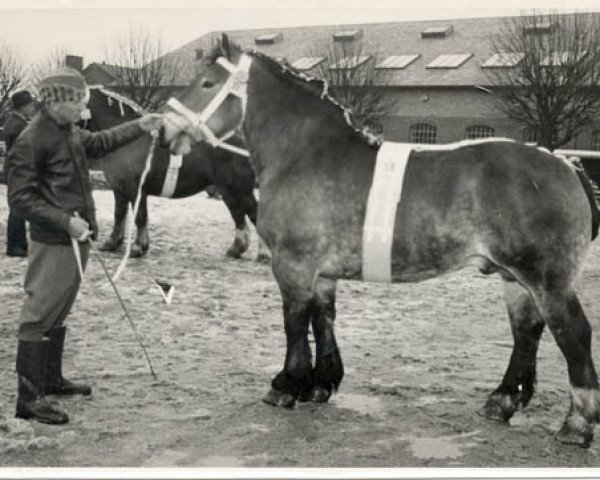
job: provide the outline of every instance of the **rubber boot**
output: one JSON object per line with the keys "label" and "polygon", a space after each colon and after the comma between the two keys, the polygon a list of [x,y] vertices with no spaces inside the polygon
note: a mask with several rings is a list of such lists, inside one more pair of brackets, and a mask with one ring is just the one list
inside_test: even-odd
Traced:
{"label": "rubber boot", "polygon": [[45,398],[45,375],[47,355],[48,340],[38,341],[31,341],[19,340],[17,352],[18,396],[16,410],[16,418],[30,419],[49,424],[63,424],[69,421],[67,414],[53,407]]}
{"label": "rubber boot", "polygon": [[89,385],[73,383],[62,376],[62,360],[66,328],[65,326],[52,329],[48,332],[49,342],[45,382],[45,395],[57,395],[61,396],[72,395],[91,395],[91,388]]}

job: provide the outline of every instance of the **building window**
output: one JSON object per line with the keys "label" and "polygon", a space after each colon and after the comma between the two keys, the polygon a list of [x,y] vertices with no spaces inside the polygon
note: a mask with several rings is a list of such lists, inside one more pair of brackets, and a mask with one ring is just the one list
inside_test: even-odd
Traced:
{"label": "building window", "polygon": [[376,121],[371,121],[367,123],[367,127],[371,133],[375,134],[376,135],[382,135],[383,133],[383,125],[380,123]]}
{"label": "building window", "polygon": [[540,65],[546,67],[559,67],[563,66],[572,65],[576,63],[587,54],[584,52],[557,51],[545,56],[540,62]]}
{"label": "building window", "polygon": [[600,130],[594,130],[592,133],[591,146],[591,150],[598,151],[600,151]]}
{"label": "building window", "polygon": [[482,68],[514,67],[520,63],[524,59],[525,55],[524,53],[519,53],[515,52],[513,53],[506,52],[502,53],[497,53],[493,55],[489,58],[482,64]]}
{"label": "building window", "polygon": [[363,37],[363,33],[362,28],[358,30],[351,30],[341,31],[333,34],[333,42],[349,42],[358,40]]}
{"label": "building window", "polygon": [[[539,145],[539,136],[537,132],[533,130],[529,127],[526,127],[523,131],[523,142],[531,144]],[[551,138],[551,142],[556,145],[558,141],[559,136],[558,132],[554,132]]]}
{"label": "building window", "polygon": [[390,56],[386,58],[375,66],[376,69],[403,69],[412,63],[420,57],[420,54],[412,54],[408,55],[396,55]]}
{"label": "building window", "polygon": [[414,124],[410,126],[409,131],[409,141],[412,143],[435,144],[436,142],[437,129],[435,125],[422,123],[420,124]]}
{"label": "building window", "polygon": [[555,26],[553,22],[536,19],[533,20],[523,27],[524,33],[529,34],[538,34],[551,33]]}
{"label": "building window", "polygon": [[471,52],[466,54],[460,54],[440,55],[431,62],[425,67],[428,69],[433,69],[458,68],[472,57],[474,56]]}
{"label": "building window", "polygon": [[537,144],[538,142],[538,137],[537,132],[529,127],[526,127],[523,131],[523,142],[526,143],[530,143]]}
{"label": "building window", "polygon": [[295,69],[303,71],[310,70],[314,68],[325,60],[325,56],[311,57],[302,57],[291,64]]}
{"label": "building window", "polygon": [[441,26],[431,27],[425,29],[425,30],[421,31],[421,39],[430,38],[445,38],[452,34],[454,30],[452,25],[445,25]]}
{"label": "building window", "polygon": [[341,58],[340,60],[329,67],[332,70],[351,70],[356,68],[362,65],[372,57],[369,55],[356,55],[354,56],[349,56]]}
{"label": "building window", "polygon": [[466,128],[465,135],[465,139],[477,139],[493,137],[495,134],[494,128],[484,125],[474,125]]}
{"label": "building window", "polygon": [[283,40],[283,33],[273,33],[269,34],[258,35],[255,39],[255,45],[269,45],[282,42]]}

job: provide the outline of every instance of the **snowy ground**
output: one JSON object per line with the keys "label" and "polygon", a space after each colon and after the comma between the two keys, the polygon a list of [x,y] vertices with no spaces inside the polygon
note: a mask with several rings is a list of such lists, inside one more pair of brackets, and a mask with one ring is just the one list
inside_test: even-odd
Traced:
{"label": "snowy ground", "polygon": [[[251,249],[241,260],[230,260],[223,255],[233,235],[233,226],[224,204],[201,195],[181,200],[150,199],[151,249],[145,260],[132,260],[119,284],[159,375],[155,381],[96,259],[92,260],[69,323],[65,360],[67,374],[93,384],[92,397],[57,400],[72,418],[66,426],[50,426],[14,419],[16,320],[22,297],[22,280],[27,261],[0,256],[0,301],[4,311],[0,325],[0,466],[109,467],[580,467],[600,465],[600,438],[587,450],[557,445],[552,438],[569,407],[566,365],[550,334],[545,333],[540,346],[538,391],[529,407],[516,415],[509,426],[488,422],[477,414],[490,391],[498,385],[510,356],[512,341],[498,277],[484,277],[473,269],[418,284],[390,285],[341,282],[338,297],[337,336],[347,372],[340,391],[327,405],[303,404],[292,411],[272,408],[259,401],[283,362],[285,347],[279,293],[269,267],[254,263],[257,247],[255,233]],[[600,244],[595,242],[577,289],[594,331],[594,357],[600,363],[600,322]],[[108,234],[112,215],[112,193],[95,191],[102,238]],[[176,288],[172,306],[165,305],[149,279],[154,277],[172,282]],[[6,213],[5,186],[0,186],[0,240],[4,246]],[[114,270],[121,256],[105,254],[106,261]]]}

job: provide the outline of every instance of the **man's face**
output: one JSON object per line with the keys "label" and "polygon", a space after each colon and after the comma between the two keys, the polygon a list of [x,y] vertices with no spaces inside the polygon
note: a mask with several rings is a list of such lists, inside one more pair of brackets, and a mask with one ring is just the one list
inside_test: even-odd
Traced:
{"label": "man's face", "polygon": [[26,105],[22,107],[22,111],[25,116],[30,118],[36,113],[37,109],[35,102],[31,102]]}
{"label": "man's face", "polygon": [[81,113],[86,107],[84,99],[77,101],[72,101],[70,100],[50,103],[49,107],[53,112],[56,119],[60,124],[75,123],[81,119]]}

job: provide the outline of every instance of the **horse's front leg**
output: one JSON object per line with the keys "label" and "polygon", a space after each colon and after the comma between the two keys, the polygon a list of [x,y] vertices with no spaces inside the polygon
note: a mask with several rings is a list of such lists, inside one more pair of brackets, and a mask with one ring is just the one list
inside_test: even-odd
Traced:
{"label": "horse's front leg", "polygon": [[335,309],[335,300],[337,281],[320,277],[317,282],[315,299],[312,320],[312,327],[316,345],[316,360],[313,372],[314,384],[310,399],[311,401],[321,403],[327,402],[333,392],[338,389],[344,374],[343,364],[334,333]]}
{"label": "horse's front leg", "polygon": [[125,194],[117,190],[113,190],[114,200],[114,219],[113,228],[109,238],[108,237],[98,249],[102,251],[115,251],[122,245],[124,238],[127,212],[129,201]]}
{"label": "horse's front leg", "polygon": [[513,349],[509,364],[502,381],[498,388],[490,395],[484,409],[487,418],[504,422],[509,420],[520,405],[527,406],[534,392],[536,377],[536,356],[540,338],[544,328],[545,324],[529,292],[518,283],[505,281],[504,286],[505,298],[514,340]]}
{"label": "horse's front leg", "polygon": [[147,195],[143,193],[140,199],[140,202],[135,220],[135,224],[137,229],[135,240],[131,248],[130,256],[133,258],[138,258],[146,254],[149,248],[148,218],[147,199]]}
{"label": "horse's front leg", "polygon": [[235,230],[234,239],[231,245],[226,252],[226,256],[232,258],[240,258],[243,253],[246,252],[249,246],[249,230],[245,218],[245,211],[242,202],[238,201],[233,193],[227,189],[221,187],[222,198],[228,209],[235,224]]}
{"label": "horse's front leg", "polygon": [[309,398],[314,385],[311,358],[311,353],[308,340],[308,326],[314,307],[314,293],[312,289],[310,271],[303,265],[299,264],[293,265],[288,263],[288,268],[283,271],[281,259],[273,270],[282,294],[285,332],[287,341],[287,346],[283,370],[275,376],[271,384],[271,389],[263,399],[264,402],[275,406],[293,408],[297,398],[305,400]]}

